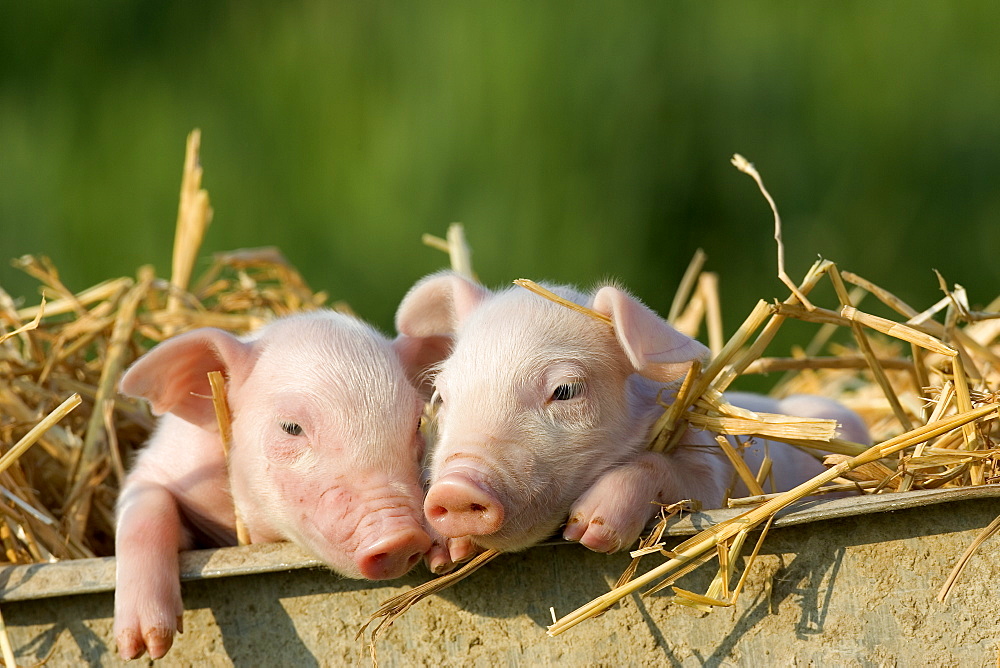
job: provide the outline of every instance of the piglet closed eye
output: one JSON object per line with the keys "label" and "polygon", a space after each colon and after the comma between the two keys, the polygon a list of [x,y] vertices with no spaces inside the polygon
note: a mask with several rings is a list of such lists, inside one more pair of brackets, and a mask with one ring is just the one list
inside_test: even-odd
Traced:
{"label": "piglet closed eye", "polygon": [[[428,276],[412,288],[397,310],[396,327],[409,347],[452,336],[452,352],[440,362],[435,380],[438,436],[431,453],[424,510],[430,528],[449,538],[484,548],[513,552],[537,543],[564,525],[563,537],[604,553],[624,549],[635,541],[659,504],[692,498],[711,508],[720,504],[733,471],[718,449],[711,433],[688,431],[677,449],[666,455],[646,451],[652,424],[663,411],[656,397],[665,384],[681,379],[693,361],[708,356],[705,346],[682,334],[627,292],[609,285],[587,294],[566,286],[545,286],[560,296],[608,317],[610,325],[516,287],[494,292],[451,272]],[[779,484],[788,486],[823,470],[812,456],[775,442],[769,452],[780,470]],[[868,439],[863,425],[849,410],[818,397],[813,403],[797,402],[798,416],[836,418],[855,430],[848,436],[861,441]],[[782,407],[763,397],[750,397],[754,401],[780,412]]]}
{"label": "piglet closed eye", "polygon": [[[128,660],[147,652],[156,659],[170,648],[182,614],[177,551],[194,547],[235,544],[235,518],[238,511],[253,542],[292,540],[349,578],[387,579],[404,575],[429,549],[432,541],[422,525],[420,467],[424,444],[417,428],[424,403],[409,379],[416,372],[406,366],[415,358],[366,324],[334,312],[321,311],[278,319],[249,337],[238,338],[217,329],[198,329],[163,342],[137,361],[121,379],[122,393],[147,399],[155,413],[162,416],[148,445],[139,455],[122,488],[118,503],[115,633],[120,655]],[[206,373],[223,371],[232,415],[233,443],[227,471]]]}

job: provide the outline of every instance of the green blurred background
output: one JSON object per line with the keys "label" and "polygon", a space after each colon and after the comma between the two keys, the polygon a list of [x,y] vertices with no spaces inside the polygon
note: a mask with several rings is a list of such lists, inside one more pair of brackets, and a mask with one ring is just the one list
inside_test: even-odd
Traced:
{"label": "green blurred background", "polygon": [[771,214],[752,181],[729,165],[730,154],[741,152],[759,167],[784,216],[788,271],[797,281],[819,254],[880,284],[922,309],[940,297],[932,267],[966,288],[980,305],[1000,294],[1000,47],[1000,3],[929,3],[669,2],[181,2],[23,3],[4,0],[0,25],[0,285],[32,304],[37,285],[6,262],[24,253],[48,254],[75,290],[151,263],[168,276],[185,136],[194,127],[202,128],[202,164],[216,217],[202,249],[206,259],[214,251],[265,245],[279,246],[310,282],[388,331],[400,296],[422,275],[445,265],[445,255],[420,245],[421,232],[443,235],[450,221],[464,222],[478,274],[490,286],[524,276],[586,285],[614,276],[663,314],[693,251],[702,246],[719,275],[728,334],[757,301],[788,294],[776,279]]}

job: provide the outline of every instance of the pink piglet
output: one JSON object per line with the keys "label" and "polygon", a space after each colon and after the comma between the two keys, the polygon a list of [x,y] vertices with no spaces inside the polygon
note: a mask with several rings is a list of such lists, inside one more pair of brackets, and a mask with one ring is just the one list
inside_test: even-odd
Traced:
{"label": "pink piglet", "polygon": [[[563,526],[563,536],[597,551],[611,552],[631,546],[660,504],[696,498],[708,509],[720,505],[734,472],[709,432],[688,429],[678,448],[666,455],[647,451],[651,427],[664,410],[656,401],[661,388],[682,378],[694,360],[708,356],[705,346],[681,333],[626,291],[607,285],[585,294],[567,286],[546,285],[554,293],[607,317],[611,325],[515,286],[494,292],[459,275],[445,271],[425,278],[412,287],[397,310],[396,327],[411,348],[425,341],[440,348],[441,337],[452,337],[452,351],[436,366],[435,393],[438,439],[432,446],[424,511],[431,529],[446,538],[429,556],[432,568],[443,570],[480,547],[515,552],[541,541]],[[842,436],[862,443],[869,438],[864,424],[852,411],[822,397],[795,397],[778,402],[765,396],[732,394],[731,400],[751,409],[838,420]],[[816,458],[788,445],[769,443],[777,484],[786,489],[824,470]],[[749,455],[760,457],[759,443]]]}
{"label": "pink piglet", "polygon": [[[120,655],[127,660],[148,651],[153,659],[165,655],[181,625],[182,606],[178,569],[178,551],[195,547],[234,545],[236,512],[246,524],[251,542],[293,541],[345,576],[378,580],[403,576],[431,547],[421,512],[420,463],[424,446],[418,427],[424,403],[409,379],[410,360],[403,348],[359,320],[329,311],[317,311],[278,319],[249,336],[237,337],[217,329],[201,328],[164,341],[138,360],[121,378],[121,392],[148,400],[154,413],[162,416],[146,448],[139,455],[122,488],[117,507],[117,572],[114,631]],[[207,377],[210,370],[224,373],[232,420],[233,440],[228,474]]]}

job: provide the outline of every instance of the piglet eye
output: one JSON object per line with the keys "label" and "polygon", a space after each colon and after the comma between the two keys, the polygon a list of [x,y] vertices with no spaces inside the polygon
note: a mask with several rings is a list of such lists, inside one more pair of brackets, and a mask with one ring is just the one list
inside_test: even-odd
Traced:
{"label": "piglet eye", "polygon": [[551,400],[556,401],[566,401],[578,397],[583,393],[584,387],[584,382],[573,382],[571,383],[563,384],[556,387],[552,395]]}
{"label": "piglet eye", "polygon": [[301,426],[295,423],[291,422],[282,421],[280,424],[283,431],[288,434],[292,436],[300,436],[303,432]]}

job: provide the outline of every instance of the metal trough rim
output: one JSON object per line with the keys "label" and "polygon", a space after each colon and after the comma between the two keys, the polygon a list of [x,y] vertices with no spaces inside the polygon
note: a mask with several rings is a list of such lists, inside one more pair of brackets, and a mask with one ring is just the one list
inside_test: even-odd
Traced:
{"label": "metal trough rim", "polygon": [[[115,557],[71,560],[54,563],[8,566],[0,569],[0,602],[6,602],[113,591],[115,583]],[[958,501],[1000,497],[1000,485],[983,485],[974,487],[938,490],[926,490],[832,499],[803,500],[778,513],[773,526],[780,527]],[[237,547],[228,547],[188,551],[180,555],[181,581],[188,581],[312,568],[325,568],[324,563],[291,543],[268,543]],[[744,512],[749,508],[715,509],[689,514],[670,523],[664,535],[672,536],[692,535]],[[571,544],[560,541],[549,544]]]}

